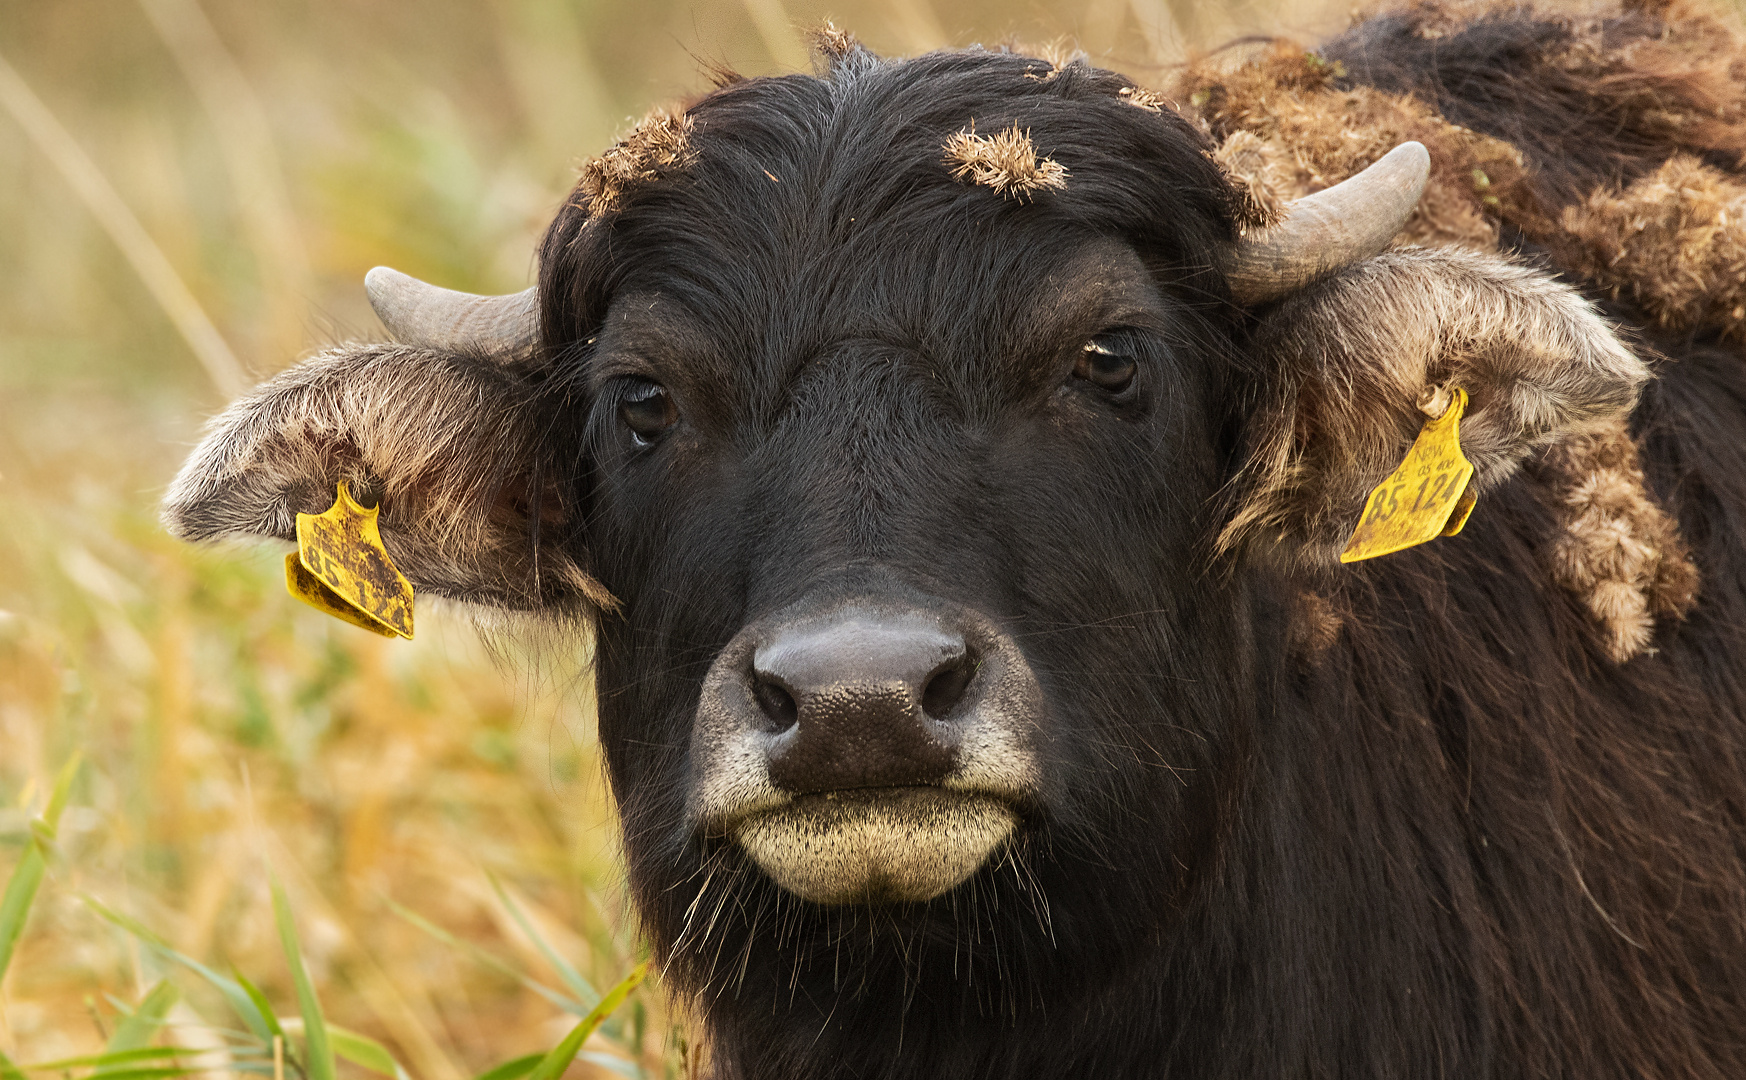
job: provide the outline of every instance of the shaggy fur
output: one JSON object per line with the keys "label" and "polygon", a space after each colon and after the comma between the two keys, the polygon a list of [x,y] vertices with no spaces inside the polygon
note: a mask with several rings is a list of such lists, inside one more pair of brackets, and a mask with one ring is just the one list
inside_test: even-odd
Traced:
{"label": "shaggy fur", "polygon": [[379,525],[385,546],[418,591],[493,606],[557,611],[614,604],[610,593],[580,569],[563,544],[532,545],[541,525],[548,540],[560,538],[573,512],[564,489],[540,479],[569,473],[575,466],[548,458],[550,448],[538,446],[528,386],[492,360],[383,345],[332,349],[270,380],[217,416],[164,498],[163,519],[171,533],[191,542],[250,536],[296,540],[296,514],[324,512],[333,503],[336,484],[344,479],[356,498],[383,506]]}
{"label": "shaggy fur", "polygon": [[1507,479],[1528,453],[1617,420],[1631,408],[1650,373],[1642,361],[1620,343],[1600,315],[1551,278],[1497,259],[1454,250],[1400,249],[1359,264],[1284,301],[1256,335],[1254,346],[1278,372],[1271,399],[1262,401],[1250,420],[1248,464],[1237,480],[1237,507],[1218,542],[1222,550],[1244,549],[1304,568],[1334,565],[1370,490],[1400,463],[1425,420],[1417,404],[1428,388],[1455,384],[1467,390],[1472,403],[1461,429],[1462,450],[1475,467],[1473,489],[1482,496]]}
{"label": "shaggy fur", "polygon": [[1508,144],[1449,122],[1416,97],[1387,93],[1368,86],[1342,86],[1337,77],[1343,69],[1297,46],[1282,43],[1269,46],[1258,60],[1230,71],[1202,63],[1188,67],[1168,90],[1175,99],[1189,102],[1192,112],[1218,142],[1220,159],[1264,207],[1277,211],[1286,202],[1337,183],[1357,173],[1403,141],[1420,141],[1431,151],[1432,173],[1424,197],[1404,231],[1403,240],[1493,250],[1498,236],[1496,217],[1488,209],[1514,197],[1525,177],[1521,152]]}
{"label": "shaggy fur", "polygon": [[1642,308],[1659,327],[1675,332],[1710,326],[1735,339],[1746,335],[1746,184],[1688,154],[1679,154],[1621,191],[1598,189],[1580,204],[1565,208],[1559,225],[1570,238],[1571,268]]}
{"label": "shaggy fur", "polygon": [[1673,153],[1686,152],[1725,169],[1736,169],[1746,148],[1746,68],[1741,65],[1738,31],[1713,8],[1686,2],[1538,6],[1491,0],[1446,3],[1433,0],[1378,12],[1317,52],[1344,73],[1334,79],[1335,88],[1363,86],[1424,101],[1450,122],[1508,143],[1531,156],[1533,166],[1518,199],[1503,198],[1503,213],[1534,237],[1552,238],[1560,208],[1580,202],[1597,189],[1628,184],[1658,168]]}
{"label": "shaggy fur", "polygon": [[[1183,109],[1135,107],[1129,77],[978,49],[888,62],[847,44],[815,75],[729,80],[688,108],[684,167],[620,186],[605,217],[585,189],[558,214],[541,248],[541,365],[510,372],[468,358],[356,345],[283,377],[221,419],[172,492],[168,517],[186,535],[285,535],[291,513],[343,476],[380,482],[391,547],[412,575],[492,600],[534,602],[528,563],[564,559],[623,601],[596,622],[600,728],[636,903],[671,987],[699,1009],[718,1078],[1444,1077],[1734,1080],[1746,1063],[1746,381],[1724,266],[1685,233],[1718,228],[1727,199],[1678,195],[1740,183],[1742,51],[1722,22],[1681,5],[1642,3],[1552,14],[1528,5],[1415,3],[1370,15],[1315,53],[1279,42],[1191,65],[1165,93]],[[704,674],[748,625],[840,585],[854,572],[974,610],[1017,642],[1040,687],[1035,787],[1008,842],[962,884],[926,904],[820,906],[782,890],[735,844],[687,826],[686,804],[708,751],[693,740]],[[1255,311],[1234,306],[1216,254],[1300,195],[1348,176],[1405,137],[1431,148],[1430,193],[1398,248]],[[1484,494],[1462,534],[1347,567],[1331,561],[1371,485],[1400,459],[1427,391],[1453,382],[1474,397],[1466,439]],[[1022,202],[952,178],[940,147],[970,127],[1024,132],[1072,177],[1068,187]],[[634,435],[619,410],[653,382],[670,394],[679,422],[654,440]],[[1132,382],[1105,386],[1074,374],[1089,342],[1134,362]],[[504,585],[478,583],[479,548],[502,536]]]}
{"label": "shaggy fur", "polygon": [[1621,421],[1589,433],[1562,440],[1541,459],[1540,470],[1558,478],[1550,487],[1558,493],[1554,510],[1561,527],[1547,553],[1556,581],[1581,597],[1606,630],[1607,651],[1619,663],[1649,649],[1656,615],[1684,618],[1696,601],[1697,573],[1675,523],[1647,494],[1637,446]]}
{"label": "shaggy fur", "polygon": [[1284,220],[1290,201],[1299,196],[1293,191],[1294,181],[1289,157],[1279,146],[1248,131],[1235,131],[1213,153],[1213,157],[1242,197],[1245,231],[1270,228]]}
{"label": "shaggy fur", "polygon": [[[1277,216],[1288,201],[1350,175],[1404,137],[1425,142],[1433,158],[1432,180],[1405,236],[1422,243],[1495,250],[1502,230],[1531,240],[1617,298],[1632,302],[1657,326],[1680,333],[1710,328],[1735,335],[1746,310],[1739,182],[1690,153],[1677,153],[1643,176],[1646,146],[1702,148],[1707,158],[1736,164],[1745,145],[1735,32],[1708,14],[1677,3],[1545,13],[1513,3],[1416,3],[1364,18],[1348,35],[1312,53],[1286,41],[1268,44],[1253,60],[1234,66],[1207,59],[1188,66],[1173,86],[1220,144],[1215,157],[1259,216]],[[1599,577],[1559,572],[1554,579],[1581,595],[1620,661],[1647,647],[1647,617],[1599,616],[1623,609],[1593,588]],[[1543,472],[1553,502],[1563,502],[1583,481],[1551,464]],[[1602,177],[1631,178],[1625,191]],[[1654,502],[1639,485],[1633,500]],[[1688,563],[1678,577],[1695,577]]]}

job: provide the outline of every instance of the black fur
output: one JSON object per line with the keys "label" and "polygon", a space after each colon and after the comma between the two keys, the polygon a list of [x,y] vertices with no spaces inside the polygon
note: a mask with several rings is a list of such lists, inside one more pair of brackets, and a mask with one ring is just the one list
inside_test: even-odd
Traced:
{"label": "black fur", "polygon": [[[601,728],[639,907],[676,984],[699,1001],[721,1077],[1738,1077],[1746,1067],[1746,861],[1742,861],[1746,628],[1746,370],[1734,349],[1687,348],[1637,411],[1651,483],[1690,539],[1705,585],[1690,620],[1662,626],[1655,653],[1618,666],[1607,660],[1578,601],[1552,584],[1541,561],[1554,521],[1533,469],[1483,501],[1464,534],[1308,582],[1210,560],[1243,416],[1267,379],[1208,254],[1234,235],[1235,199],[1188,123],[1125,104],[1116,75],[973,50],[890,64],[853,56],[828,76],[736,81],[692,108],[694,164],[633,192],[620,213],[590,219],[585,200],[563,210],[544,243],[540,289],[557,393],[568,395],[575,427],[551,435],[585,449],[586,565],[625,605],[600,625]],[[1050,702],[1044,790],[1010,852],[940,901],[903,908],[818,908],[784,896],[736,852],[681,829],[691,719],[704,669],[739,627],[853,565],[871,565],[996,618],[1021,641]],[[1070,173],[1066,190],[1022,203],[949,178],[939,147],[972,119],[983,132],[1017,124]],[[1132,327],[1142,384],[1125,404],[1070,378],[1077,349],[1110,326]],[[668,386],[683,419],[664,441],[641,449],[615,419],[617,396],[636,378]],[[1334,645],[1314,660],[1289,644],[1292,611],[1312,586],[1345,618]],[[1418,56],[1376,24],[1357,75],[1386,84]],[[1511,104],[1447,85],[1449,115],[1478,127]],[[1569,119],[1545,116],[1511,132],[1531,141]],[[1508,64],[1506,46],[1471,63]]]}

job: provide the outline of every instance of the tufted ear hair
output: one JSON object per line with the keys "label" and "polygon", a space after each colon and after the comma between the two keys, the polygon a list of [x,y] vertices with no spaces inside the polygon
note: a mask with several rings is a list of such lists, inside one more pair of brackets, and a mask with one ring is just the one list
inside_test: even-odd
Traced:
{"label": "tufted ear hair", "polygon": [[528,376],[489,357],[393,344],[343,345],[289,369],[243,397],[214,419],[164,498],[162,517],[170,532],[192,542],[238,537],[294,539],[297,513],[320,513],[332,505],[339,480],[366,504],[380,504],[380,535],[394,561],[419,592],[504,608],[571,612],[612,605],[612,597],[581,568],[580,508],[574,504],[578,463],[554,446],[554,417]]}
{"label": "tufted ear hair", "polygon": [[1361,262],[1292,295],[1261,313],[1249,345],[1270,378],[1246,421],[1244,462],[1232,488],[1236,508],[1217,543],[1222,553],[1239,551],[1297,569],[1333,566],[1358,520],[1370,490],[1399,465],[1426,419],[1417,403],[1435,390],[1460,385],[1472,399],[1460,428],[1462,450],[1475,467],[1472,490],[1480,495],[1509,477],[1527,455],[1566,436],[1599,430],[1630,412],[1651,372],[1584,298],[1549,275],[1496,256],[1451,249],[1399,248]]}

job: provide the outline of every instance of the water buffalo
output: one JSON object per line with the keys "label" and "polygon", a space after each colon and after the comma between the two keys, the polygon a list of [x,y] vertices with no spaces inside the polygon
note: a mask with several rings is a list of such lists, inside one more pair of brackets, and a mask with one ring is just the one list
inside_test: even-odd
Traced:
{"label": "water buffalo", "polygon": [[[1574,12],[1428,2],[1373,14],[1315,52],[1275,41],[1186,66],[1157,91],[1078,59],[981,48],[883,60],[836,31],[821,32],[816,75],[732,77],[682,110],[659,110],[591,164],[544,237],[537,288],[507,299],[461,296],[379,269],[368,286],[396,344],[345,344],[273,378],[218,417],[167,496],[165,521],[186,538],[293,537],[297,513],[325,510],[340,479],[379,505],[386,547],[420,592],[543,614],[596,643],[601,728],[635,899],[672,987],[698,1004],[719,1077],[1738,1077],[1746,1074],[1746,281],[1746,58],[1732,28],[1695,9],[1641,0]],[[1460,533],[1368,561],[1339,561],[1371,491],[1460,396],[1476,506]]]}

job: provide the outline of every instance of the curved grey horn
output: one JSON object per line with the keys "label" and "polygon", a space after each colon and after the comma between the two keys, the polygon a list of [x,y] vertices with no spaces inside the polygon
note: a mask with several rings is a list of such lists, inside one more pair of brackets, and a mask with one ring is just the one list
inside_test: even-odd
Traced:
{"label": "curved grey horn", "polygon": [[401,343],[425,348],[451,350],[464,349],[480,351],[502,362],[513,362],[530,357],[538,344],[539,318],[536,288],[531,287],[519,293],[499,296],[482,296],[436,287],[387,267],[379,266],[369,271],[364,281],[371,305],[384,325]]}
{"label": "curved grey horn", "polygon": [[1415,140],[1401,144],[1360,173],[1332,187],[1293,202],[1283,223],[1244,238],[1228,249],[1224,267],[1234,300],[1248,307],[1282,296],[1346,266],[1381,252],[1392,241],[1418,203],[1428,178],[1430,161],[1426,148]]}

